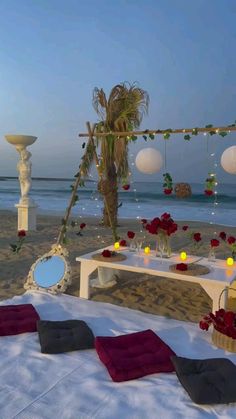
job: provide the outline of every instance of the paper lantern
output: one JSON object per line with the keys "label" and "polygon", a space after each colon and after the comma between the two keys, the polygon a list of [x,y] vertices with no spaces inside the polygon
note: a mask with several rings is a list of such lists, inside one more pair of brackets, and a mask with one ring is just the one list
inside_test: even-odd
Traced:
{"label": "paper lantern", "polygon": [[232,174],[236,174],[236,146],[231,146],[224,151],[221,157],[221,165],[226,172]]}
{"label": "paper lantern", "polygon": [[138,170],[143,173],[148,174],[153,174],[159,172],[163,164],[163,159],[161,154],[157,149],[151,148],[146,148],[139,151],[136,157],[135,163]]}

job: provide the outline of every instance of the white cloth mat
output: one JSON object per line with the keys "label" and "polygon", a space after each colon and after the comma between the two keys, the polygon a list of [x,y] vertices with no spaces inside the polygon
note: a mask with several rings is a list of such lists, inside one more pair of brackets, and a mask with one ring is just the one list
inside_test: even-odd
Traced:
{"label": "white cloth mat", "polygon": [[[223,419],[236,418],[236,403],[227,405],[201,406],[194,404],[179,382],[175,374],[154,374],[139,379],[121,383],[113,383],[106,369],[99,359],[95,350],[79,351],[56,355],[41,354],[37,332],[0,338],[0,419],[7,419],[117,419],[173,419],[218,418]],[[66,295],[55,296],[45,293],[27,291],[24,295],[0,302],[0,305],[32,303],[42,319],[53,320],[80,319],[86,321],[93,331],[95,336],[112,336],[144,330],[150,328],[156,333],[180,356],[199,359],[207,358],[226,357],[236,363],[236,355],[218,349],[211,344],[211,332],[200,331],[197,324],[172,320],[109,304],[90,301]]]}

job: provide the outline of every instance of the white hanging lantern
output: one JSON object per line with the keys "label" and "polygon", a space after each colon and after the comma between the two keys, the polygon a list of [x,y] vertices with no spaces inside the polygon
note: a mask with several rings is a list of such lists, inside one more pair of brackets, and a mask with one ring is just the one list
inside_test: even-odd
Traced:
{"label": "white hanging lantern", "polygon": [[144,148],[146,149],[141,149],[138,153],[136,157],[135,163],[138,170],[143,173],[148,174],[153,174],[159,172],[163,164],[163,159],[161,154],[157,149],[151,148]]}
{"label": "white hanging lantern", "polygon": [[224,151],[221,157],[221,165],[226,172],[232,174],[236,174],[236,146],[231,146]]}

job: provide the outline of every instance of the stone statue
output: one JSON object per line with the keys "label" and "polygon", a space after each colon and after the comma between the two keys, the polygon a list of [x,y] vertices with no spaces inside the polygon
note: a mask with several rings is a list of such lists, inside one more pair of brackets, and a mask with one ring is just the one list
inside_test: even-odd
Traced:
{"label": "stone statue", "polygon": [[27,204],[31,202],[30,198],[28,196],[31,186],[31,172],[32,164],[29,160],[31,156],[31,153],[24,148],[25,149],[18,149],[18,151],[20,155],[20,159],[17,165],[17,169],[19,173],[19,180],[21,192],[21,196],[20,203]]}

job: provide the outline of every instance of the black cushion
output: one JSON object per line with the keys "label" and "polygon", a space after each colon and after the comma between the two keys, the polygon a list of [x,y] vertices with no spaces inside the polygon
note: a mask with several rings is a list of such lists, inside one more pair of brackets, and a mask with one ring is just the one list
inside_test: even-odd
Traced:
{"label": "black cushion", "polygon": [[39,335],[39,339],[42,353],[54,354],[71,351],[77,350],[81,350],[94,348],[94,336],[92,331],[84,321],[78,320],[54,321],[45,321],[41,320],[37,322],[37,328]]}
{"label": "black cushion", "polygon": [[193,402],[200,404],[218,404],[236,402],[236,365],[229,360],[224,358],[209,359],[201,360],[190,359],[174,356],[170,358],[175,368],[179,381],[188,393]]}

